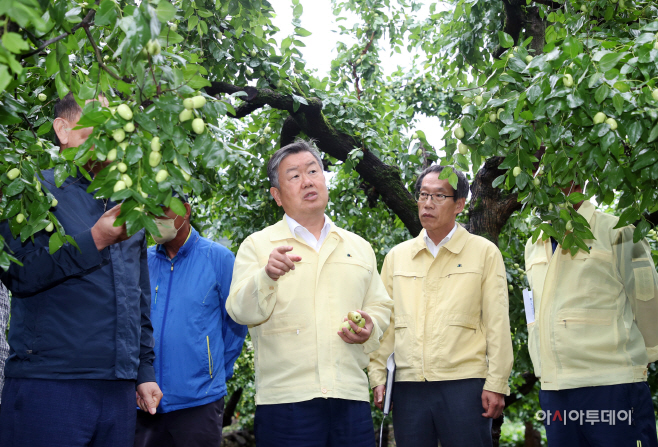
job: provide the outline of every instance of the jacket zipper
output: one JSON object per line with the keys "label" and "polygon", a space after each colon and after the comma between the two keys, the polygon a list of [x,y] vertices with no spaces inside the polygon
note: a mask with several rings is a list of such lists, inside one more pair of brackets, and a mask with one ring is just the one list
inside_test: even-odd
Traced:
{"label": "jacket zipper", "polygon": [[206,336],[208,352],[209,368],[209,372],[210,378],[212,378],[213,362],[211,353],[210,349],[209,340],[209,336]]}
{"label": "jacket zipper", "polygon": [[167,294],[165,300],[165,305],[162,324],[160,334],[160,340],[159,361],[160,365],[159,370],[160,379],[159,382],[159,386],[163,388],[163,343],[167,313],[169,301],[169,297],[173,278],[174,265],[172,260],[171,264],[170,275],[168,286]]}
{"label": "jacket zipper", "polygon": [[157,305],[157,296],[159,287],[160,286],[156,285],[155,292],[154,305]]}

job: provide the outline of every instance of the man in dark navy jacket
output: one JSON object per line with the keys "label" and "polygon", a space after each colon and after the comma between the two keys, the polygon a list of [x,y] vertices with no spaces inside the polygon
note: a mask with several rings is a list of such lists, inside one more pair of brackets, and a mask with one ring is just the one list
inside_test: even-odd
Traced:
{"label": "man in dark navy jacket", "polygon": [[[52,170],[43,172],[42,186],[59,201],[53,212],[68,234],[74,238],[79,248],[67,243],[53,255],[49,255],[49,234],[44,231],[34,234],[34,242],[13,239],[6,221],[0,227],[0,232],[23,266],[13,264],[0,278],[13,294],[9,337],[10,355],[5,368],[6,381],[2,396],[2,413],[0,417],[0,445],[24,447],[132,446],[134,437],[136,395],[154,414],[162,394],[155,380],[152,326],[150,320],[150,291],[145,236],[143,230],[128,239],[125,226],[112,226],[120,210],[114,203],[96,199],[87,190],[89,183],[83,176],[69,177],[58,189]],[[54,127],[61,149],[80,146],[92,132],[91,128],[74,130],[81,112],[72,95],[68,95],[55,106]],[[87,166],[93,174],[103,166]]]}

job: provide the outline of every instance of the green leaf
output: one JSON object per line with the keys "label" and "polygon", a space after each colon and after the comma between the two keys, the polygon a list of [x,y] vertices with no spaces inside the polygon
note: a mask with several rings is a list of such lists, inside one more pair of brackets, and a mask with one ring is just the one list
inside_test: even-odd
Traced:
{"label": "green leaf", "polygon": [[635,145],[639,140],[642,134],[643,130],[643,124],[639,120],[635,120],[626,128],[629,141],[631,145]]}
{"label": "green leaf", "polygon": [[583,49],[582,45],[578,39],[572,36],[567,36],[563,43],[562,48],[565,54],[570,58],[574,58],[582,53]]}
{"label": "green leaf", "polygon": [[7,32],[2,35],[2,42],[5,48],[11,52],[16,54],[20,53],[29,49],[29,46],[27,42],[25,42],[19,34],[14,32]]}
{"label": "green leaf", "polygon": [[187,212],[186,208],[182,202],[179,198],[174,196],[171,200],[169,204],[169,208],[173,211],[180,216],[185,216]]}
{"label": "green leaf", "polygon": [[9,73],[7,66],[3,65],[0,65],[0,92],[4,91],[8,84],[11,82],[12,78],[10,74]]}
{"label": "green leaf", "polygon": [[490,123],[487,123],[482,126],[483,130],[487,136],[493,139],[500,139],[500,136],[497,128],[494,124]]}
{"label": "green leaf", "polygon": [[160,1],[156,9],[156,16],[160,22],[165,23],[171,20],[175,17],[176,13],[176,8],[167,0],[160,0]]}
{"label": "green leaf", "polygon": [[624,52],[622,53],[610,53],[603,56],[599,62],[599,67],[601,71],[605,73],[614,68],[615,68],[618,63],[622,58],[629,53]]}
{"label": "green leaf", "polygon": [[654,141],[658,138],[658,122],[653,128],[651,131],[649,136],[648,141],[650,143]]}
{"label": "green leaf", "polygon": [[624,108],[624,98],[619,94],[615,94],[613,97],[613,104],[618,114],[624,113],[623,112]]}
{"label": "green leaf", "polygon": [[513,46],[514,45],[514,41],[512,37],[508,34],[502,31],[498,31],[499,42],[500,42],[501,47],[505,48],[509,48]]}
{"label": "green leaf", "polygon": [[584,104],[585,100],[581,98],[580,93],[579,95],[577,91],[567,95],[566,102],[567,100],[567,105],[572,109],[579,107]]}
{"label": "green leaf", "polygon": [[[95,25],[103,26],[112,25],[115,23],[118,15],[116,8],[115,2],[112,0],[103,0],[100,4],[99,9],[98,9],[94,18]],[[160,2],[164,4],[164,1]]]}
{"label": "green leaf", "polygon": [[638,243],[641,239],[645,238],[651,228],[651,224],[643,217],[641,221],[638,224],[634,231],[633,236],[633,242]]}
{"label": "green leaf", "polygon": [[452,172],[448,178],[449,183],[455,191],[456,189],[457,191],[458,179],[456,173]]}
{"label": "green leaf", "polygon": [[62,247],[64,243],[64,239],[59,233],[55,232],[51,236],[49,240],[49,251],[51,255],[57,251],[58,249]]}
{"label": "green leaf", "polygon": [[610,89],[607,84],[603,83],[596,89],[595,94],[595,98],[596,102],[600,104],[601,103],[607,98],[610,91]]}
{"label": "green leaf", "polygon": [[588,197],[584,193],[578,192],[572,192],[568,197],[569,202],[573,204],[576,204],[581,202],[587,199]]}
{"label": "green leaf", "polygon": [[199,19],[198,16],[194,15],[188,19],[188,29],[193,30],[191,29],[195,28],[198,23]]}

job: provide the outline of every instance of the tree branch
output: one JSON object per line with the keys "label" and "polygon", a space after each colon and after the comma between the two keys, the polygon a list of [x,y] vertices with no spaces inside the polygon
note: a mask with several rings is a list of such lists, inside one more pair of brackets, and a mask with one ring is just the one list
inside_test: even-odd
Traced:
{"label": "tree branch", "polygon": [[112,71],[104,64],[100,50],[96,44],[90,31],[88,26],[84,26],[85,32],[94,50],[96,57],[98,63],[100,67],[116,80],[127,81],[118,75]]}
{"label": "tree branch", "polygon": [[541,4],[547,6],[548,6],[553,9],[559,9],[563,7],[564,5],[560,3],[554,1],[548,0],[534,0],[535,3]]}
{"label": "tree branch", "polygon": [[[88,27],[92,22],[96,12],[94,9],[90,9],[90,10],[80,23],[71,28],[71,32],[66,32],[54,38],[48,40],[44,42],[36,49],[30,52],[20,55],[18,59],[23,60],[34,55],[39,53],[50,45],[59,41],[65,38],[74,33],[81,27]],[[98,0],[96,3],[99,4]]]}

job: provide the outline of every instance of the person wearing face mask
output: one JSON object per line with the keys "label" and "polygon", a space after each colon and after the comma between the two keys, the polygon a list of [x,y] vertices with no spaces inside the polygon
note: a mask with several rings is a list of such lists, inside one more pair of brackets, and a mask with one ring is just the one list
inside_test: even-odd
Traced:
{"label": "person wearing face mask", "polygon": [[161,235],[151,234],[157,245],[148,249],[148,261],[151,284],[151,318],[154,330],[156,360],[154,364],[156,377],[164,394],[154,417],[138,409],[135,447],[198,446],[220,445],[221,440],[224,400],[227,393],[225,381],[233,375],[233,365],[241,352],[247,328],[232,321],[226,313],[225,305],[229,292],[233,270],[234,256],[227,248],[201,236],[190,224],[191,207],[186,198],[182,197],[186,210],[185,216],[180,216],[168,208],[164,208],[164,216],[155,221]]}

